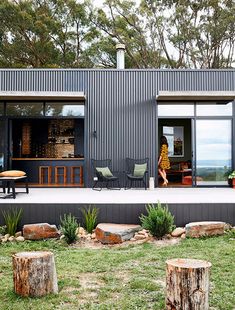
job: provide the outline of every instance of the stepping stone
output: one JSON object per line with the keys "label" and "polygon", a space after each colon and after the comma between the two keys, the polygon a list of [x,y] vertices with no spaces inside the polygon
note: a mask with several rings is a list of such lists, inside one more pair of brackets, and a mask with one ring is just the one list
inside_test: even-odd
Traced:
{"label": "stepping stone", "polygon": [[206,221],[202,222],[193,222],[185,225],[186,232],[186,236],[188,237],[197,238],[201,237],[206,236],[223,235],[224,233],[225,223],[223,222],[210,221]]}
{"label": "stepping stone", "polygon": [[36,224],[32,224],[24,225],[23,228],[23,237],[27,240],[36,240],[52,238],[58,238],[59,236],[59,232],[56,227],[55,225],[51,225],[47,223],[38,223]]}
{"label": "stepping stone", "polygon": [[140,225],[124,224],[123,224],[101,223],[99,224],[98,224],[95,231],[97,240],[104,244],[114,244],[121,243],[124,241],[130,240],[134,236],[135,232],[137,232],[142,229]]}

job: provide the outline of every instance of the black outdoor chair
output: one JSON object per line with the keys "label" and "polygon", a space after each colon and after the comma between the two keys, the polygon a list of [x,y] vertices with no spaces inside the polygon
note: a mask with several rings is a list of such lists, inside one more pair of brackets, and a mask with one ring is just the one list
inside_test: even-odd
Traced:
{"label": "black outdoor chair", "polygon": [[[147,187],[148,169],[149,158],[138,159],[126,158],[126,170],[125,172],[126,176],[125,189],[131,188],[133,183],[137,181],[139,181],[143,182],[146,191]],[[128,188],[128,184],[129,182],[130,186]]]}
{"label": "black outdoor chair", "polygon": [[[118,187],[119,188],[116,188],[112,187],[113,189],[117,189],[119,190],[121,189],[120,185],[119,178],[112,173],[111,164],[111,159],[99,160],[91,159],[92,166],[93,168],[94,184],[92,188],[95,190],[99,190],[100,192],[105,186],[107,189],[111,189],[111,186],[115,182],[117,183]],[[95,187],[99,184],[100,184],[100,188]]]}

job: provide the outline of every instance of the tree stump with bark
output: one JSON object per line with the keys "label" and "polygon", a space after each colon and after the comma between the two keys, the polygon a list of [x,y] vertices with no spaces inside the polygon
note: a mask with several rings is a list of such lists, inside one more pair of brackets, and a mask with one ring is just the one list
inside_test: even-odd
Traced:
{"label": "tree stump with bark", "polygon": [[26,296],[37,297],[43,296],[52,293],[58,293],[58,288],[56,270],[55,265],[54,256],[52,252],[43,251],[41,252],[21,252],[16,254],[12,256],[13,262],[13,270],[14,290],[16,294],[26,297]]}
{"label": "tree stump with bark", "polygon": [[191,259],[172,259],[166,261],[166,310],[205,310],[209,309],[209,275],[210,271],[211,263],[206,261]]}

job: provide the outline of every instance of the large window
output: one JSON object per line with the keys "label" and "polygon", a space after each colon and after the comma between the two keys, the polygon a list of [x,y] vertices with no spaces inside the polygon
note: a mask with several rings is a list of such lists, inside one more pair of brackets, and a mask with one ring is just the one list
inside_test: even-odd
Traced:
{"label": "large window", "polygon": [[196,168],[197,176],[196,181],[197,185],[228,185],[227,180],[228,175],[231,170],[232,164],[232,153],[231,149],[232,145],[231,128],[231,120],[196,120]]}
{"label": "large window", "polygon": [[23,103],[19,102],[21,103],[8,102],[6,106],[6,115],[9,116],[43,116],[43,103],[41,102],[37,102],[29,103],[31,102]]}
{"label": "large window", "polygon": [[48,116],[77,116],[84,116],[84,105],[73,104],[63,103],[46,103],[45,111],[45,115]]}

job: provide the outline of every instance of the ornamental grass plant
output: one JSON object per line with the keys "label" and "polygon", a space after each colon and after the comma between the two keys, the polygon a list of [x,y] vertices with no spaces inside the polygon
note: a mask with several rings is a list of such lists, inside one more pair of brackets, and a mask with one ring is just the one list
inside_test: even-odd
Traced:
{"label": "ornamental grass plant", "polygon": [[92,232],[95,228],[97,224],[98,212],[99,210],[95,207],[90,205],[89,208],[86,208],[82,209],[83,219],[84,227],[88,233],[92,233]]}
{"label": "ornamental grass plant", "polygon": [[77,239],[77,235],[76,233],[77,229],[79,226],[76,219],[73,215],[69,214],[64,214],[64,216],[59,218],[61,222],[60,229],[61,231],[64,236],[66,243],[69,244],[74,243]]}
{"label": "ornamental grass plant", "polygon": [[174,223],[174,217],[169,211],[167,206],[162,206],[160,202],[159,201],[157,205],[151,204],[146,205],[147,215],[141,215],[140,218],[141,223],[142,227],[150,231],[151,234],[155,237],[160,238],[167,234],[171,233],[174,228],[175,228]]}
{"label": "ornamental grass plant", "polygon": [[11,236],[15,236],[15,234],[17,230],[18,225],[22,217],[23,211],[20,207],[20,209],[15,208],[7,211],[2,211],[2,213],[5,223],[6,227],[6,231],[5,232]]}

